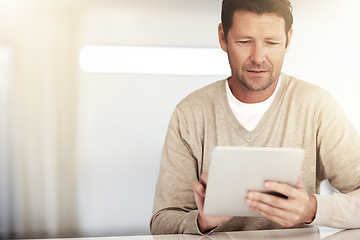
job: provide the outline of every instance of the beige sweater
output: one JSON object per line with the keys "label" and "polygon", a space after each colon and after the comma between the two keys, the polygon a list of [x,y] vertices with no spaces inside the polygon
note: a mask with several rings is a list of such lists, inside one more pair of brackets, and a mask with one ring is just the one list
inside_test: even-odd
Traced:
{"label": "beige sweater", "polygon": [[[150,225],[152,234],[162,234],[181,233],[200,234],[197,225],[197,209],[190,184],[199,178],[200,174],[208,170],[211,152],[214,146],[229,146],[292,147],[305,149],[306,153],[305,160],[302,168],[303,176],[303,181],[308,192],[312,194],[319,194],[319,184],[325,179],[329,179],[330,183],[341,192],[326,196],[316,195],[318,202],[317,214],[313,224],[341,228],[360,228],[360,146],[360,137],[334,99],[323,89],[283,74],[281,84],[273,103],[253,131],[249,132],[241,126],[230,109],[227,99],[225,86],[226,80],[218,81],[191,94],[178,104],[171,118],[163,150],[161,167],[155,195],[153,214]],[[218,227],[213,231],[231,231],[281,228],[282,227],[262,217],[234,217]]]}

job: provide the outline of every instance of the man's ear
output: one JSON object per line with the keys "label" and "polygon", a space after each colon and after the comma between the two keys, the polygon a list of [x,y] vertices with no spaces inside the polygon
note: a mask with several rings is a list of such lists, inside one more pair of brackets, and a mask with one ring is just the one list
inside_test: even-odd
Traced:
{"label": "man's ear", "polygon": [[218,32],[219,42],[222,49],[223,50],[226,52],[227,52],[227,45],[225,37],[225,35],[222,24],[221,22],[218,26]]}
{"label": "man's ear", "polygon": [[289,49],[292,37],[293,29],[294,28],[290,28],[287,35],[287,39],[286,54],[289,50]]}

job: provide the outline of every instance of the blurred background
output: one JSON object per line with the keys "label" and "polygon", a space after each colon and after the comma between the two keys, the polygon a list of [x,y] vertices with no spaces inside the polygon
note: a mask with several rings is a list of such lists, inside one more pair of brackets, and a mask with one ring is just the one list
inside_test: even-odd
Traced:
{"label": "blurred background", "polygon": [[[228,69],[219,66],[227,64],[225,55],[218,49],[217,26],[220,21],[221,0],[75,0],[0,0],[0,238],[36,238],[137,235],[149,234],[149,224],[160,161],[160,157],[169,119],[176,104],[192,91],[229,75]],[[358,131],[360,130],[360,111],[357,106],[360,101],[360,68],[359,0],[293,0],[294,33],[290,51],[286,57],[283,70],[287,73],[321,86],[334,95]],[[171,50],[176,48],[191,49],[187,55],[161,55],[159,49]],[[158,54],[143,49],[144,56],[136,55],[134,47],[157,48]],[[197,50],[217,50],[215,59]],[[138,72],[139,69],[154,69],[160,65],[159,71]],[[191,64],[202,71],[197,72],[187,70]],[[321,193],[328,194],[331,190],[325,185]],[[198,62],[189,64],[193,58]]]}

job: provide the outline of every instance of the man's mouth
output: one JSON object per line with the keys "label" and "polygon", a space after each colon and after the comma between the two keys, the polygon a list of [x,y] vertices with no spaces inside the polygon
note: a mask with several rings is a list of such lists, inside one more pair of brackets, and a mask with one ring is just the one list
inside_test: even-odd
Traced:
{"label": "man's mouth", "polygon": [[266,70],[246,70],[249,72],[259,73],[268,72]]}
{"label": "man's mouth", "polygon": [[247,70],[248,72],[257,73],[264,73],[268,71],[264,70]]}

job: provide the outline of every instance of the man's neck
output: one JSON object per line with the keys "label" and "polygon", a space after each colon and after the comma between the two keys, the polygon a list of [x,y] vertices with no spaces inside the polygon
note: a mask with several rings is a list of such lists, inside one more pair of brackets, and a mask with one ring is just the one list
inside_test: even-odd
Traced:
{"label": "man's neck", "polygon": [[271,97],[275,90],[279,81],[279,78],[266,89],[262,91],[253,91],[249,90],[246,88],[238,81],[234,78],[230,76],[229,82],[229,86],[232,93],[238,100],[244,103],[257,103],[262,102],[266,100],[270,97]]}

